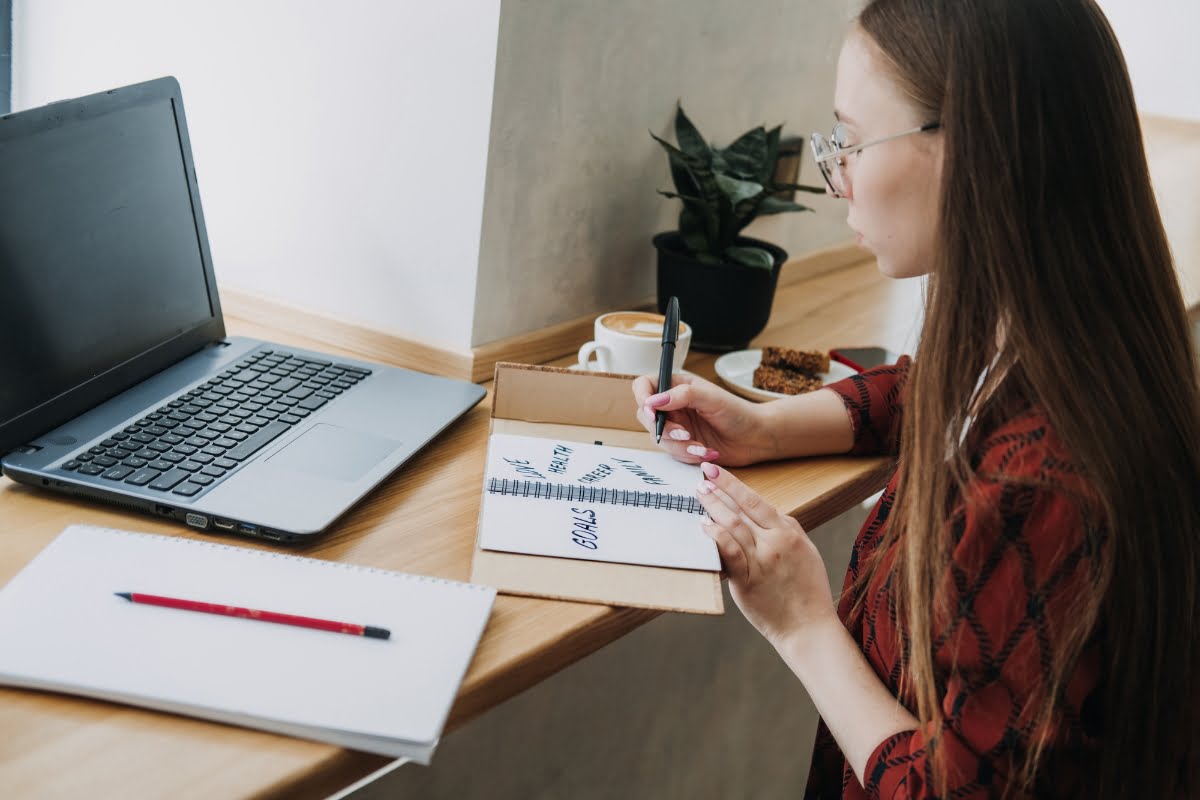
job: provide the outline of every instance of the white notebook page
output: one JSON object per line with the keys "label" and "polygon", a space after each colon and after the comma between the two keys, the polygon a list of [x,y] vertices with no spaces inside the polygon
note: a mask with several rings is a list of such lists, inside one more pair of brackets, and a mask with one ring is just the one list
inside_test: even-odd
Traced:
{"label": "white notebook page", "polygon": [[[491,434],[481,509],[480,545],[483,549],[589,560],[718,571],[721,563],[714,543],[700,528],[705,517],[694,495],[702,475],[698,466],[684,464],[661,452],[506,434]],[[557,499],[559,487],[571,487],[571,499]],[[552,499],[529,495],[554,486]],[[681,505],[683,509],[642,506],[641,503]]]}
{"label": "white notebook page", "polygon": [[[489,616],[496,591],[481,586],[181,538],[72,525],[61,534],[0,592],[0,682],[55,689],[179,711],[427,761]],[[135,604],[113,594],[127,591],[198,600],[389,628],[392,638],[383,640],[244,619]]]}

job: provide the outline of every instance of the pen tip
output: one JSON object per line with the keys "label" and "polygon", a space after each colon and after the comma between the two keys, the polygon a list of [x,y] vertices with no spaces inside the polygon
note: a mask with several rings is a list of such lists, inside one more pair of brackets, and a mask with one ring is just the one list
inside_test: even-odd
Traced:
{"label": "pen tip", "polygon": [[656,434],[656,443],[661,443],[661,434]]}
{"label": "pen tip", "polygon": [[127,600],[132,600],[132,593],[128,592],[114,592],[115,596],[121,597]]}

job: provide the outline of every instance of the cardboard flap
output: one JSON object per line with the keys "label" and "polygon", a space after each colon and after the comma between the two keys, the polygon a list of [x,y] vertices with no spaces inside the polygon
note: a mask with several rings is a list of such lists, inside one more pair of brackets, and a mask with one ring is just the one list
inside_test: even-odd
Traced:
{"label": "cardboard flap", "polygon": [[[470,581],[495,587],[504,593],[615,605],[719,615],[725,611],[718,573],[711,572],[582,560],[482,550],[477,536]],[[656,449],[652,438],[637,421],[630,383],[634,376],[576,372],[563,369],[499,363],[496,368],[491,431],[646,449]]]}
{"label": "cardboard flap", "polygon": [[492,415],[494,419],[506,419],[644,431],[636,418],[636,406],[630,385],[636,376],[582,372],[561,368],[500,363],[496,365]]}

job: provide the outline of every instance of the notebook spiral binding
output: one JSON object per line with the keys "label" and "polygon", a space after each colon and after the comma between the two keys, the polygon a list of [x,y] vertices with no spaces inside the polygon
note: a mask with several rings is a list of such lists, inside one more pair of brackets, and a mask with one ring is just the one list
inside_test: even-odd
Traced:
{"label": "notebook spiral binding", "polygon": [[704,516],[708,513],[694,496],[643,491],[613,489],[590,486],[511,479],[489,478],[486,488],[488,493],[497,495],[539,498],[551,500],[563,500],[581,503],[596,503],[676,511]]}
{"label": "notebook spiral binding", "polygon": [[279,559],[312,564],[316,566],[338,568],[379,574],[402,579],[430,583],[444,584],[479,591],[490,591],[490,587],[455,580],[347,563],[290,554],[254,549],[232,545],[180,537],[150,534],[96,526],[85,526],[131,537],[149,538],[182,546],[194,546],[233,551],[243,554],[272,559]]}

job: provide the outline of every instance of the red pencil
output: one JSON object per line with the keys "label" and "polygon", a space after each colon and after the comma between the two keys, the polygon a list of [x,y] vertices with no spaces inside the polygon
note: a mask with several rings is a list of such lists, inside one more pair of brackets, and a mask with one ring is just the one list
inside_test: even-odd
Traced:
{"label": "red pencil", "polygon": [[390,630],[380,627],[361,625],[282,613],[147,594],[128,592],[115,592],[117,596],[135,603],[154,605],[182,610],[215,614],[297,626],[372,638],[385,639],[390,638]]}

